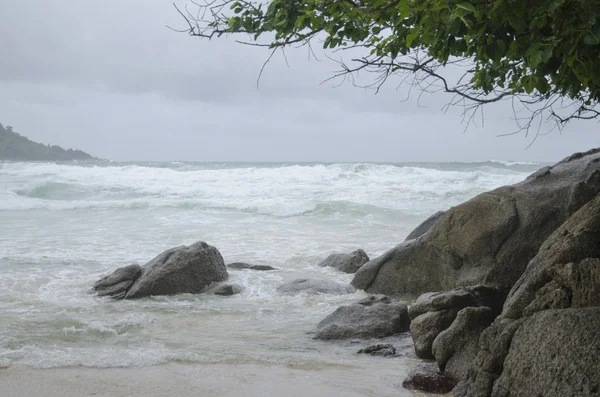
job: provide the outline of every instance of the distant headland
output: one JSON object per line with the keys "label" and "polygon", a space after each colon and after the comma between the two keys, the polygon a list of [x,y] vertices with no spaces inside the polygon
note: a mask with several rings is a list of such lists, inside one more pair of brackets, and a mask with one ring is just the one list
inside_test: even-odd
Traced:
{"label": "distant headland", "polygon": [[95,160],[96,158],[89,154],[80,150],[66,149],[56,145],[46,145],[35,142],[13,131],[13,127],[0,125],[0,161],[4,160],[15,161],[60,161],[83,160]]}

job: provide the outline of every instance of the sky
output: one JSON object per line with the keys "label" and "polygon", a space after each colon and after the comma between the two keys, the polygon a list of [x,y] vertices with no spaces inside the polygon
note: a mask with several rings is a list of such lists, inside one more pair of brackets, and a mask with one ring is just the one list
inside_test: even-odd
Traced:
{"label": "sky", "polygon": [[[113,160],[266,161],[480,161],[489,160],[556,161],[574,152],[600,146],[600,125],[594,121],[578,122],[539,138],[527,149],[532,139],[523,133],[505,137],[498,136],[517,130],[510,104],[504,103],[485,108],[483,126],[465,128],[458,109],[442,110],[451,97],[442,93],[406,98],[406,89],[391,81],[378,94],[354,87],[349,83],[324,82],[338,67],[319,52],[319,60],[309,59],[307,49],[287,50],[287,60],[277,54],[267,66],[257,87],[259,72],[269,54],[266,49],[241,45],[226,37],[208,41],[171,31],[166,25],[181,29],[186,26],[169,0],[2,0],[0,4],[0,121],[33,140],[81,149],[99,157]],[[178,0],[182,8],[188,1]]]}

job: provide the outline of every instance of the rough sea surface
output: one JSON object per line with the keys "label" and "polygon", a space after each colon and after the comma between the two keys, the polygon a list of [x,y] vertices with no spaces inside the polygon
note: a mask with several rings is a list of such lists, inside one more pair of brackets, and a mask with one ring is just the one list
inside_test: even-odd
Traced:
{"label": "rough sea surface", "polygon": [[[279,371],[289,368],[306,370],[308,379],[321,371],[352,374],[363,368],[372,378],[366,383],[352,375],[340,382],[359,395],[412,395],[399,387],[406,372],[415,362],[407,334],[383,341],[395,344],[403,357],[390,359],[358,356],[354,353],[369,342],[324,342],[312,340],[311,332],[316,324],[338,306],[367,296],[362,292],[344,296],[312,295],[285,296],[276,292],[277,285],[300,277],[321,278],[349,282],[353,276],[315,266],[331,252],[348,252],[361,247],[373,258],[399,243],[419,223],[434,212],[448,208],[496,187],[517,182],[545,164],[490,161],[479,163],[433,163],[387,164],[353,163],[332,164],[152,163],[0,163],[0,366],[29,366],[40,368],[76,366],[93,367],[153,366],[162,364],[209,365],[232,369],[242,365],[253,365]],[[94,281],[114,268],[136,262],[143,264],[167,248],[203,240],[219,249],[227,263],[241,261],[278,267],[276,272],[230,271],[230,281],[245,286],[242,294],[233,297],[186,295],[117,302],[87,294]]]}

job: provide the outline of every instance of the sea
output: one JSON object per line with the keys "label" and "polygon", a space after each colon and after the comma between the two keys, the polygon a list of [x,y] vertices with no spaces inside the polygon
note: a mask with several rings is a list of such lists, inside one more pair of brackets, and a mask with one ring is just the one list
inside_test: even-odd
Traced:
{"label": "sea", "polygon": [[[227,372],[243,365],[273,371],[281,376],[305,376],[309,384],[319,377],[335,384],[336,395],[393,396],[415,395],[400,386],[406,373],[419,362],[414,356],[409,334],[373,341],[322,342],[311,337],[317,323],[338,307],[367,297],[363,291],[341,296],[300,294],[293,296],[278,294],[277,285],[299,278],[317,278],[349,283],[353,276],[316,265],[331,253],[364,249],[372,259],[403,241],[410,231],[431,214],[451,207],[498,186],[519,182],[546,164],[499,161],[467,163],[281,163],[125,162],[98,161],[45,163],[0,162],[0,367],[19,366],[38,368],[83,367],[104,368],[212,365]],[[230,270],[230,282],[243,285],[243,293],[229,297],[202,294],[154,297],[131,301],[114,301],[89,294],[93,282],[116,268],[133,263],[143,264],[168,248],[202,240],[218,248],[227,263],[239,261],[276,267],[277,271]],[[392,343],[398,350],[398,357],[386,358],[357,355],[355,351],[372,343]]]}

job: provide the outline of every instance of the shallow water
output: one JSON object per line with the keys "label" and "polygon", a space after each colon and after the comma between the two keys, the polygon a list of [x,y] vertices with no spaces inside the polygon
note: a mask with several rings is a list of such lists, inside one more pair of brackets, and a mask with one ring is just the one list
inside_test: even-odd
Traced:
{"label": "shallow water", "polygon": [[[378,164],[301,164],[123,163],[90,163],[0,163],[0,365],[22,365],[44,368],[74,366],[97,367],[128,367],[175,363],[230,366],[251,365],[321,371],[366,368],[393,385],[400,382],[411,361],[410,338],[406,335],[388,339],[407,357],[393,359],[398,364],[390,365],[390,359],[356,356],[354,352],[368,343],[326,343],[312,340],[310,333],[316,324],[338,306],[367,296],[362,292],[345,296],[311,295],[286,296],[276,293],[277,285],[300,277],[325,278],[349,283],[352,276],[315,266],[331,252],[351,251],[361,246],[373,258],[402,241],[414,226],[436,211],[447,208],[500,185],[518,182],[543,165],[499,162],[472,163]],[[144,263],[167,248],[203,239],[220,250],[226,262],[241,261],[278,267],[276,272],[230,271],[231,281],[245,286],[242,294],[231,297],[187,295],[114,302],[87,294],[95,280],[113,268],[135,262]],[[360,382],[357,378],[355,387],[360,396]]]}

